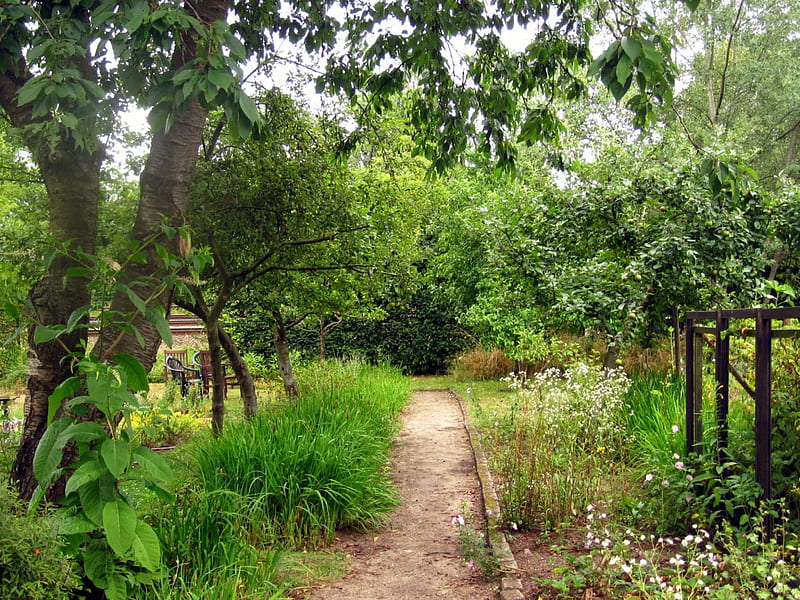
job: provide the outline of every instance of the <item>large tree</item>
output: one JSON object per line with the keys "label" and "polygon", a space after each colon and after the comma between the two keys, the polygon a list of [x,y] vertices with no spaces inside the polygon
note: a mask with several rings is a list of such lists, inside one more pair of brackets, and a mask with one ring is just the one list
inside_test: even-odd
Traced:
{"label": "large tree", "polygon": [[[222,105],[235,132],[248,136],[258,118],[254,104],[240,92],[240,64],[274,58],[274,40],[285,37],[312,52],[325,51],[328,89],[343,91],[360,103],[386,108],[389,96],[409,84],[419,90],[408,114],[422,132],[415,140],[438,170],[475,142],[504,165],[513,164],[513,140],[519,130],[524,141],[537,141],[557,134],[560,122],[552,100],[559,96],[578,99],[585,89],[578,75],[591,61],[588,41],[595,22],[583,0],[543,3],[394,0],[363,5],[344,2],[247,2],[235,0],[193,0],[157,3],[140,0],[80,0],[65,2],[11,0],[0,8],[0,108],[27,144],[47,189],[51,235],[55,243],[95,254],[99,211],[100,171],[106,152],[102,142],[114,127],[114,115],[131,103],[151,108],[150,152],[141,175],[138,211],[130,236],[142,244],[165,219],[177,226],[183,222],[207,109]],[[668,44],[642,14],[620,12],[625,35],[597,60],[595,70],[619,98],[631,87],[640,90],[628,101],[640,123],[647,121],[655,104],[669,98],[672,75]],[[63,357],[84,342],[85,330],[75,329],[56,342],[30,339],[29,407],[20,453],[12,473],[24,494],[32,491],[31,456],[46,426],[48,396],[71,372],[71,363]],[[52,261],[30,294],[34,322],[46,325],[66,323],[77,308],[90,303],[87,275],[72,278],[74,263],[65,252]],[[141,316],[133,316],[134,332],[105,328],[97,347],[99,353],[126,352],[151,367],[159,340],[156,328]],[[530,45],[516,55],[502,46],[501,33],[513,24],[530,33]],[[147,278],[156,272],[159,262],[154,255],[147,262],[133,262],[127,279]],[[135,314],[137,301],[124,294],[114,300],[116,314]],[[171,301],[169,287],[150,300],[166,309]],[[150,298],[155,289],[139,287],[140,298]]]}

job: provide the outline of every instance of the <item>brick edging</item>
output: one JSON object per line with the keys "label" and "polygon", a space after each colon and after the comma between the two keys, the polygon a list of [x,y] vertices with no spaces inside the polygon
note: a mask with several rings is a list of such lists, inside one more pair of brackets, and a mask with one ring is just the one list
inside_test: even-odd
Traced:
{"label": "brick edging", "polygon": [[500,586],[500,599],[505,600],[523,600],[521,581],[517,575],[518,566],[502,528],[503,520],[499,500],[495,490],[491,473],[477,431],[470,421],[468,413],[461,398],[452,388],[449,393],[457,400],[468,435],[474,458],[483,498],[488,542],[503,574]]}

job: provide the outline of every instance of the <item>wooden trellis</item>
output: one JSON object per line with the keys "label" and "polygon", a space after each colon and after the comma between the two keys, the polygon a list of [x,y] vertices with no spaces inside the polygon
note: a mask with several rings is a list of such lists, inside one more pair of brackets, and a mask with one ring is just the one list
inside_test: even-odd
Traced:
{"label": "wooden trellis", "polygon": [[[789,308],[720,310],[716,311],[694,311],[686,313],[686,439],[687,453],[701,451],[702,435],[703,348],[705,335],[713,335],[715,340],[716,418],[719,459],[722,460],[727,445],[728,435],[729,376],[732,371],[736,378],[755,400],[755,477],[763,491],[762,499],[770,499],[772,490],[771,447],[772,418],[771,413],[771,371],[772,339],[778,338],[800,337],[800,329],[790,328],[772,328],[773,320],[800,319],[800,307]],[[749,319],[755,321],[755,328],[738,330],[736,334],[755,338],[755,384],[753,389],[730,365],[729,355],[730,320]],[[713,327],[701,325],[709,321],[715,322]]]}

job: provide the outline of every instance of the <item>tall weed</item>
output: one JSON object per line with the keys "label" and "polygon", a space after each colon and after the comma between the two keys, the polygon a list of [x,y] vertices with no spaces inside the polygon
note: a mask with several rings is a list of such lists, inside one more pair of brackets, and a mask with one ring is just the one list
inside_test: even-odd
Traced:
{"label": "tall weed", "polygon": [[498,486],[506,520],[524,528],[538,526],[552,528],[571,520],[608,485],[608,474],[625,448],[624,405],[623,398],[629,382],[621,371],[600,371],[581,363],[563,372],[553,369],[535,375],[521,387],[513,380],[511,386],[517,388],[514,397],[507,401],[505,409],[491,415],[480,415],[481,427],[492,449],[490,455],[494,472],[498,474]]}

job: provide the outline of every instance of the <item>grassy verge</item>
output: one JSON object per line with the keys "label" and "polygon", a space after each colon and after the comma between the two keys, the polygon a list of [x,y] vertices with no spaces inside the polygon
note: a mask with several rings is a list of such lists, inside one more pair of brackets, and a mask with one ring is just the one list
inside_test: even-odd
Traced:
{"label": "grassy verge", "polygon": [[297,549],[313,550],[332,538],[336,529],[344,526],[368,528],[380,522],[397,502],[387,471],[388,451],[396,431],[397,416],[410,394],[408,380],[395,371],[356,364],[327,363],[325,367],[313,367],[305,374],[301,400],[265,408],[255,420],[229,423],[218,439],[198,435],[180,454],[189,465],[176,503],[165,507],[153,517],[163,543],[165,563],[170,566],[170,578],[148,597],[161,599],[203,597],[228,598],[280,598],[283,586],[313,578],[312,571],[333,569],[340,559],[321,553],[295,553]]}

